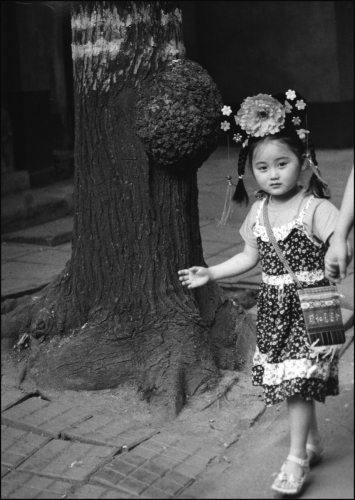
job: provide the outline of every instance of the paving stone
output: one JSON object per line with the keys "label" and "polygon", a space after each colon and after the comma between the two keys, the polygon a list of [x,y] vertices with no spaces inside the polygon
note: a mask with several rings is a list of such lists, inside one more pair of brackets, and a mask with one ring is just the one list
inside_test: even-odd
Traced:
{"label": "paving stone", "polygon": [[166,434],[162,433],[159,433],[158,435],[154,437],[154,441],[162,444],[165,446],[172,446],[173,444],[174,443],[178,441],[178,437],[177,439],[176,435],[171,435],[170,433]]}
{"label": "paving stone", "polygon": [[58,481],[48,478],[42,477],[28,473],[14,471],[3,478],[1,487],[2,493],[2,498],[63,498],[63,495],[66,495],[72,487],[71,483],[62,481]]}
{"label": "paving stone", "polygon": [[200,448],[202,449],[198,449],[195,453],[196,456],[200,456],[206,459],[210,460],[214,458],[217,454],[216,452],[210,449],[206,448]]}
{"label": "paving stone", "polygon": [[91,417],[86,408],[72,408],[72,404],[64,402],[51,402],[45,401],[39,398],[31,398],[2,413],[2,423],[21,429],[27,430],[35,433],[58,438],[63,430],[79,423]]}
{"label": "paving stone", "polygon": [[117,491],[117,488],[114,492],[114,490],[109,490],[100,498],[105,499],[126,499],[139,498],[133,495],[123,491]]}
{"label": "paving stone", "polygon": [[54,246],[63,244],[71,241],[73,228],[73,217],[61,217],[63,218],[37,225],[33,227],[9,233],[2,236],[2,241],[33,244],[39,245]]}
{"label": "paving stone", "polygon": [[210,459],[203,457],[195,455],[190,457],[185,461],[184,460],[184,464],[190,466],[190,465],[201,469],[204,469],[210,460]]}
{"label": "paving stone", "polygon": [[158,454],[156,451],[150,450],[144,447],[144,445],[138,445],[138,446],[134,448],[135,453],[144,458],[147,460],[158,455]]}
{"label": "paving stone", "polygon": [[176,495],[182,488],[181,484],[178,484],[172,481],[171,481],[165,477],[162,477],[157,480],[155,484],[154,482],[154,487],[155,487],[171,495]]}
{"label": "paving stone", "polygon": [[39,472],[44,475],[60,479],[68,480],[81,481],[85,479],[117,451],[112,448],[98,447],[91,445],[80,443],[72,443],[67,441],[57,440],[52,440],[28,459],[20,465],[21,470],[25,470],[35,472]]}
{"label": "paving stone", "polygon": [[3,481],[1,483],[1,498],[8,498],[9,495],[14,491],[19,488],[19,485],[14,483],[10,483]]}
{"label": "paving stone", "polygon": [[50,441],[50,438],[17,430],[17,436],[16,433],[16,429],[7,428],[2,431],[2,446],[6,444],[6,451],[3,451],[1,457],[1,462],[3,466],[14,468],[19,465],[40,448]]}
{"label": "paving stone", "polygon": [[168,448],[166,451],[165,449],[161,455],[163,457],[168,457],[173,459],[174,460],[181,461],[181,462],[191,456],[191,455],[176,448],[172,447],[173,448]]}
{"label": "paving stone", "polygon": [[180,450],[190,454],[194,454],[196,452],[201,448],[201,444],[199,442],[195,442],[193,439],[189,441],[182,440],[176,443],[174,443],[174,447],[179,449]]}
{"label": "paving stone", "polygon": [[102,487],[89,484],[86,484],[75,491],[75,495],[79,495],[79,498],[100,498],[106,491],[107,493],[107,489]]}
{"label": "paving stone", "polygon": [[120,455],[120,459],[121,459],[126,462],[137,467],[138,467],[147,461],[143,458],[137,454],[136,454],[133,452],[125,452]]}
{"label": "paving stone", "polygon": [[167,473],[164,477],[184,487],[186,487],[190,484],[192,484],[193,480],[192,478],[175,470],[172,470]]}
{"label": "paving stone", "polygon": [[7,409],[23,399],[28,397],[28,394],[18,389],[13,388],[5,391],[1,393],[1,412],[5,411]]}
{"label": "paving stone", "polygon": [[114,486],[126,477],[126,476],[117,471],[113,470],[113,469],[108,467],[104,467],[98,471],[92,476],[90,480],[94,482],[98,482],[109,486]]}
{"label": "paving stone", "polygon": [[10,472],[10,469],[9,468],[2,465],[1,466],[1,477],[3,477]]}
{"label": "paving stone", "polygon": [[147,449],[153,451],[157,452],[155,453],[160,453],[167,448],[167,446],[154,440],[155,439],[150,439],[146,441],[145,441],[143,446]]}
{"label": "paving stone", "polygon": [[14,491],[9,495],[8,494],[8,498],[21,499],[35,498],[40,492],[38,489],[33,489],[26,486],[20,486],[20,488],[19,488]]}
{"label": "paving stone", "polygon": [[127,477],[119,483],[120,488],[122,488],[134,494],[139,495],[148,487],[148,485],[144,483],[133,477]]}
{"label": "paving stone", "polygon": [[72,486],[71,483],[69,483],[59,480],[60,481],[54,480],[46,489],[49,491],[54,492],[60,494],[66,494]]}
{"label": "paving stone", "polygon": [[8,439],[2,435],[1,440],[1,451],[2,453],[7,450],[6,449],[10,448],[10,447],[13,443],[14,442],[10,439]]}
{"label": "paving stone", "polygon": [[170,469],[170,468],[160,464],[158,464],[152,461],[148,461],[140,467],[160,477],[167,473]]}
{"label": "paving stone", "polygon": [[[47,500],[50,499],[59,499],[63,498],[63,496],[62,494],[46,491],[42,492],[41,492],[34,498],[39,499]],[[64,497],[67,498],[67,496]]]}
{"label": "paving stone", "polygon": [[152,462],[165,468],[166,469],[172,469],[180,463],[180,461],[179,460],[175,460],[172,458],[161,455],[152,459]]}
{"label": "paving stone", "polygon": [[149,499],[168,499],[172,497],[170,494],[159,489],[154,486],[151,486],[143,492],[140,496],[140,498]]}
{"label": "paving stone", "polygon": [[121,474],[125,476],[129,475],[133,470],[135,470],[136,466],[129,464],[121,459],[121,458],[118,457],[108,464],[108,467],[110,467],[110,469],[120,473]]}
{"label": "paving stone", "polygon": [[183,463],[180,464],[174,468],[174,471],[180,472],[182,474],[192,478],[196,478],[201,472],[202,471],[200,468],[190,465]]}
{"label": "paving stone", "polygon": [[131,477],[133,477],[139,480],[140,481],[145,483],[149,485],[155,482],[159,477],[157,475],[150,472],[142,468],[140,468],[133,472],[132,471]]}
{"label": "paving stone", "polygon": [[16,470],[12,471],[6,476],[5,477],[2,482],[3,482],[20,485],[25,483],[30,480],[33,476],[29,473]]}
{"label": "paving stone", "polygon": [[41,491],[46,489],[53,483],[53,479],[37,476],[32,476],[31,478],[26,484],[27,487],[39,489],[37,490]]}
{"label": "paving stone", "polygon": [[[80,424],[73,425],[72,428],[64,431],[63,435],[68,438],[79,440],[83,442],[113,446],[119,448],[128,443],[127,442],[127,436],[123,433],[127,433],[133,426],[133,424],[125,421],[117,422],[111,417],[107,417],[100,415],[96,415]],[[137,432],[133,434],[134,438],[139,437]],[[147,436],[147,431],[145,431]]]}
{"label": "paving stone", "polygon": [[26,456],[22,455],[8,451],[6,451],[2,453],[1,458],[2,465],[6,466],[10,468],[14,468],[25,460]]}
{"label": "paving stone", "polygon": [[58,456],[62,452],[70,447],[70,443],[65,441],[57,440],[52,440],[40,449],[33,455],[20,465],[20,470],[27,470],[32,472],[36,472],[38,468],[42,469]]}

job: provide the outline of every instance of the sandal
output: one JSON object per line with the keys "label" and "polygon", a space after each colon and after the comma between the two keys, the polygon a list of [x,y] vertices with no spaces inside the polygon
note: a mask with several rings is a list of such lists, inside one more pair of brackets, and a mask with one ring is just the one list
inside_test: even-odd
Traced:
{"label": "sandal", "polygon": [[[288,455],[286,459],[293,462],[299,464],[303,469],[303,477],[295,477],[292,473],[288,474],[284,471],[285,466],[286,462],[282,465],[281,470],[271,487],[273,490],[283,494],[290,495],[294,495],[300,493],[309,472],[309,462],[306,458],[304,460],[292,455]],[[289,488],[283,488],[282,485],[283,481],[288,483],[293,487]]]}
{"label": "sandal", "polygon": [[322,442],[320,441],[319,445],[315,445],[307,443],[306,445],[306,449],[314,453],[314,454],[313,458],[309,461],[309,466],[311,466],[315,465],[320,462],[323,457],[323,455],[324,451]]}

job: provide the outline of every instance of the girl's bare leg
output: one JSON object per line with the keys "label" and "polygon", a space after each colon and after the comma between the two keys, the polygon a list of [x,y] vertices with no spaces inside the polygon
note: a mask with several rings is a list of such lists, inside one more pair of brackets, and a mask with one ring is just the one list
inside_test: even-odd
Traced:
{"label": "girl's bare leg", "polygon": [[[315,445],[319,445],[321,441],[321,438],[319,433],[316,415],[316,405],[314,400],[312,401],[313,405],[313,409],[312,418],[309,430],[307,441],[307,443]],[[307,459],[312,460],[315,455],[313,451],[307,450]]]}
{"label": "girl's bare leg", "polygon": [[[306,446],[308,436],[312,426],[312,433],[317,431],[315,416],[313,401],[307,401],[297,395],[287,398],[291,443],[289,453],[301,459],[307,459]],[[296,477],[303,477],[303,470],[301,466],[291,461],[287,461],[285,467],[285,473],[292,474]],[[282,485],[283,488],[287,489],[288,485],[291,490],[292,485],[285,481]]]}

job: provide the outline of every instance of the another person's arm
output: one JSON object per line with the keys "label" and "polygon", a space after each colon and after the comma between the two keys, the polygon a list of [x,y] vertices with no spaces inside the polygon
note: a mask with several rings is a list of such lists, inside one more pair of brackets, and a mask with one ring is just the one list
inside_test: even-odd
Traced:
{"label": "another person's arm", "polygon": [[209,282],[232,277],[246,272],[255,267],[259,260],[259,255],[258,248],[255,248],[247,244],[245,244],[243,252],[236,255],[230,259],[218,265],[207,268],[198,266],[191,267],[191,268],[178,271],[180,278],[179,278],[183,285],[190,289],[202,286]]}
{"label": "another person's arm", "polygon": [[354,167],[353,167],[348,180],[335,230],[330,240],[330,244],[325,257],[325,275],[329,280],[336,280],[346,278],[346,269],[352,258],[352,249],[350,244],[347,239],[354,224]]}

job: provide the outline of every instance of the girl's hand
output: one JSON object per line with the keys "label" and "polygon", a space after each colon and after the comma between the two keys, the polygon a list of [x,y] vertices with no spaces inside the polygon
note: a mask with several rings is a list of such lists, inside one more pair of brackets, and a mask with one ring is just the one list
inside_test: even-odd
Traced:
{"label": "girl's hand", "polygon": [[211,277],[210,272],[208,268],[195,266],[188,269],[178,271],[179,276],[179,280],[181,281],[183,286],[187,286],[188,289],[199,287],[204,285],[210,281]]}

